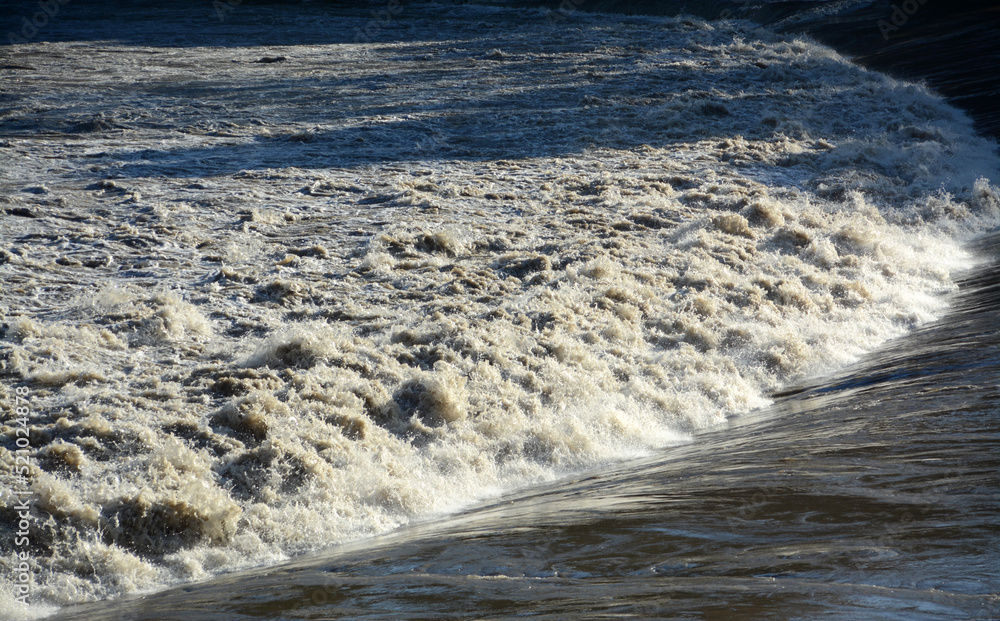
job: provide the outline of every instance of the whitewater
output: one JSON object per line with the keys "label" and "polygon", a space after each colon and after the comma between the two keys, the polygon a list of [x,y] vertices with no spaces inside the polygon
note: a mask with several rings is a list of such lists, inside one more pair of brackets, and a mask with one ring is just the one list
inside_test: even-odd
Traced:
{"label": "whitewater", "polygon": [[860,68],[827,47],[745,22],[577,13],[571,23],[555,22],[542,10],[409,4],[362,41],[356,34],[375,19],[359,8],[301,8],[305,43],[267,29],[270,7],[237,7],[200,39],[167,12],[115,37],[4,46],[0,197],[0,393],[3,472],[16,471],[15,395],[30,394],[28,418],[32,606],[15,602],[17,480],[1,480],[0,606],[23,618],[47,614],[59,606],[116,597],[284,560],[449,514],[510,492],[698,441],[698,433],[768,405],[790,382],[826,375],[946,312],[957,274],[975,263],[964,243],[1000,222],[997,146],[975,134],[967,117],[924,88]]}

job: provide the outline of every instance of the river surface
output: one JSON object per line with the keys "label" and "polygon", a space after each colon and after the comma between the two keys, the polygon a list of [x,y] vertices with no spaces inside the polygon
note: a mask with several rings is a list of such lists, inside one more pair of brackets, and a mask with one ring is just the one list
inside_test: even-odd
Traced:
{"label": "river surface", "polygon": [[[12,618],[289,618],[731,618],[986,619],[998,617],[998,454],[997,227],[1000,222],[1000,158],[966,115],[926,88],[868,70],[816,42],[749,21],[450,4],[218,3],[114,3],[74,0],[45,22],[0,48],[0,288],[0,464],[0,612]],[[38,5],[15,2],[15,15],[33,16]]]}

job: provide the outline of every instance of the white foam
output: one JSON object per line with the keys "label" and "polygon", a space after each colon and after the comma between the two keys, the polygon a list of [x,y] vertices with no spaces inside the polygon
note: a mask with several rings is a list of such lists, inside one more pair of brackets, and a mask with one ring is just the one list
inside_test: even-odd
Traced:
{"label": "white foam", "polygon": [[[16,219],[0,234],[6,290],[0,313],[10,327],[0,345],[4,372],[32,390],[33,489],[42,555],[33,561],[34,601],[63,604],[117,595],[281,559],[458,509],[512,489],[692,441],[693,433],[769,403],[768,395],[798,377],[826,372],[943,313],[953,274],[971,263],[960,242],[1000,219],[996,156],[964,117],[924,90],[860,69],[828,49],[737,24],[579,14],[584,28],[554,48],[534,46],[559,28],[526,12],[492,9],[489,15],[519,25],[484,36],[459,20],[442,24],[434,11],[472,16],[479,8],[428,7],[410,23],[429,40],[352,46],[298,46],[289,56],[289,72],[334,66],[335,78],[371,85],[391,75],[393,88],[345,90],[342,99],[287,91],[264,78],[267,94],[248,102],[220,98],[217,123],[230,123],[231,137],[192,129],[191,120],[153,90],[138,92],[184,135],[138,126],[124,139],[95,135],[88,146],[116,156],[81,163],[73,149],[23,139],[11,164],[19,176],[62,196],[88,219],[56,245],[44,241],[50,217]],[[186,48],[198,70],[165,66],[157,55],[130,55],[151,76],[169,75],[181,90],[201,79],[201,66],[217,67],[224,85],[260,80],[228,56],[252,49]],[[108,96],[100,86],[53,62],[52,81],[73,80],[81,107]],[[76,175],[119,174],[128,179],[94,189],[36,164],[54,159]],[[86,267],[93,239],[103,239],[114,268]],[[96,51],[87,61],[115,73],[123,53]],[[446,102],[460,91],[466,103]]]}

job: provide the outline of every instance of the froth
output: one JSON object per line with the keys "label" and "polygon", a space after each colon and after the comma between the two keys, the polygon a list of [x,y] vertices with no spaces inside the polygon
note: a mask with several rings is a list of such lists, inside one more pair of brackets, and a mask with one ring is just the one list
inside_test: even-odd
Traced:
{"label": "froth", "polygon": [[[959,241],[1000,218],[1000,193],[984,176],[997,171],[992,146],[971,135],[968,123],[926,91],[860,70],[824,48],[759,32],[759,40],[703,22],[580,16],[596,25],[562,51],[580,71],[545,68],[519,40],[491,41],[457,29],[433,65],[491,101],[501,88],[512,123],[454,109],[444,116],[366,118],[378,131],[356,136],[354,125],[300,133],[329,114],[329,101],[290,104],[275,147],[254,123],[241,135],[269,164],[241,171],[169,169],[184,153],[161,154],[166,169],[131,168],[130,190],[108,181],[97,190],[46,181],[92,215],[89,226],[67,231],[71,252],[40,242],[25,252],[5,236],[1,268],[13,278],[0,312],[7,326],[0,348],[7,397],[12,383],[31,387],[36,594],[50,602],[69,603],[194,579],[381,532],[512,489],[690,441],[694,433],[768,403],[768,395],[796,377],[825,372],[942,313],[954,272],[969,263]],[[370,47],[367,60],[341,59],[338,70],[367,81],[373,64],[395,72],[410,43]],[[379,94],[404,107],[424,98],[427,74],[399,72],[395,89]],[[319,152],[344,152],[341,133],[372,159],[337,167],[299,165]],[[191,127],[184,148],[241,149]],[[53,287],[40,303],[30,277],[62,282],[71,276],[79,283],[72,295]],[[21,218],[13,225],[24,239],[45,240],[46,218]],[[156,130],[137,129],[129,145],[142,155],[165,139]],[[548,83],[568,93],[540,104],[522,94]],[[105,235],[112,264],[86,256],[95,235]],[[228,71],[224,48],[196,52]],[[695,78],[704,90],[670,90],[670,80]],[[327,61],[331,48],[302,46],[301,53]],[[127,220],[147,200],[150,206],[127,225],[101,215],[110,211]],[[571,95],[580,103],[572,112],[549,112]],[[350,117],[373,102],[349,100]],[[114,68],[115,57],[96,56],[88,61]],[[543,42],[551,26],[531,22]],[[12,451],[0,447],[0,461],[13,464]]]}

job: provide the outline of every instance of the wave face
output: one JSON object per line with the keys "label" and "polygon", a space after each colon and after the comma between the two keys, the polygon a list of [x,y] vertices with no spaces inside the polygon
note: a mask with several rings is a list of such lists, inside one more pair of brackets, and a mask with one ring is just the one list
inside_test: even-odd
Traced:
{"label": "wave face", "polygon": [[[256,45],[261,26],[306,19],[312,29],[361,33],[375,19],[358,10],[238,8],[225,26],[238,45],[172,44],[188,23],[167,12],[131,24],[165,38],[159,46],[94,41],[20,45],[5,50],[12,63],[35,71],[8,85],[13,103],[3,119],[4,194],[0,361],[5,405],[20,386],[30,393],[33,609],[97,599],[280,560],[464,507],[506,491],[693,440],[692,433],[769,403],[768,395],[805,375],[824,373],[940,314],[955,272],[971,263],[960,242],[1000,220],[994,146],[974,136],[969,120],[924,89],[857,68],[829,49],[734,22],[576,14],[568,26],[534,10],[410,6],[364,37],[291,46]],[[14,468],[16,430],[6,411],[0,461]],[[3,527],[14,532],[13,486],[3,481]],[[14,537],[3,537],[4,564],[15,567]],[[4,607],[13,607],[13,584],[6,583]]]}

